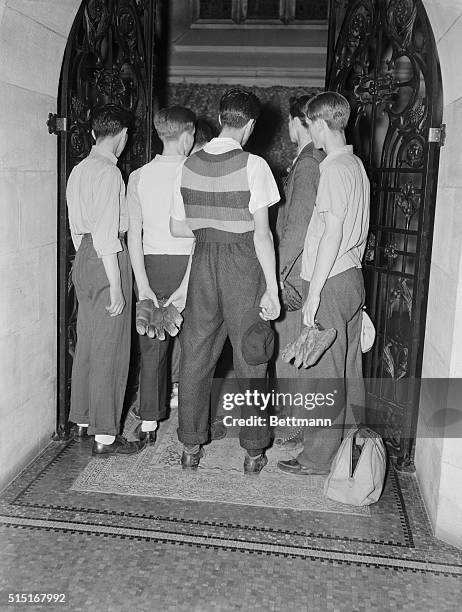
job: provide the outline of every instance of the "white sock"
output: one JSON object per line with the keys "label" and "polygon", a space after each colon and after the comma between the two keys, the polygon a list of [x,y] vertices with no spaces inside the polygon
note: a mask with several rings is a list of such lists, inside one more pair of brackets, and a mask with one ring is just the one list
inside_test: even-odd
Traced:
{"label": "white sock", "polygon": [[112,444],[115,440],[115,436],[114,435],[110,435],[98,434],[99,435],[95,435],[95,441],[103,444],[108,445]]}
{"label": "white sock", "polygon": [[156,420],[152,421],[147,420],[143,420],[142,422],[141,429],[142,432],[149,432],[154,431],[156,430],[158,425]]}
{"label": "white sock", "polygon": [[87,423],[83,424],[81,423],[77,423],[77,426],[82,427],[87,427],[90,425]]}

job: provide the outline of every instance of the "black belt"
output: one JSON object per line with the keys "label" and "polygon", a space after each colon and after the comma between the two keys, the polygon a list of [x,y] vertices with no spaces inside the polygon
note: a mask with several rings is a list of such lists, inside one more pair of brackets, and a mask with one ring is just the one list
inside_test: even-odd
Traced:
{"label": "black belt", "polygon": [[[126,232],[119,232],[118,234],[118,238],[121,239],[121,240],[126,238]],[[92,234],[90,233],[84,233],[82,236],[87,239],[92,239]]]}

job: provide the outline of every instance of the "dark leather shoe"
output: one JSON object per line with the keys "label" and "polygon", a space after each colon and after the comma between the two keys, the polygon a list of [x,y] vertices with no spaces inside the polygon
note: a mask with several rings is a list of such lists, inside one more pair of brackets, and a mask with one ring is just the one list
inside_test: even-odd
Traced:
{"label": "dark leather shoe", "polygon": [[222,418],[219,418],[212,422],[210,429],[210,435],[212,441],[223,439],[227,436],[227,429],[223,422]]}
{"label": "dark leather shoe", "polygon": [[157,431],[156,430],[148,432],[141,431],[142,423],[139,423],[134,431],[134,435],[138,438],[139,442],[143,445],[143,449],[146,446],[153,445],[156,440],[156,435]]}
{"label": "dark leather shoe", "polygon": [[202,447],[195,453],[187,453],[183,450],[181,461],[182,468],[187,470],[196,471],[199,465],[200,461],[204,454]]}
{"label": "dark leather shoe", "polygon": [[251,457],[246,454],[244,461],[244,475],[258,475],[261,471],[267,464],[268,460],[264,453],[256,457]]}
{"label": "dark leather shoe", "polygon": [[90,439],[91,436],[88,435],[88,427],[84,426],[80,426],[76,424],[73,428],[73,439],[77,442],[82,442]]}
{"label": "dark leather shoe", "polygon": [[329,471],[308,467],[302,465],[295,459],[289,459],[291,460],[281,461],[277,462],[277,467],[284,472],[296,475],[325,475],[329,474]]}
{"label": "dark leather shoe", "polygon": [[92,449],[92,455],[96,457],[107,457],[119,454],[127,455],[137,453],[144,449],[145,445],[143,445],[138,441],[130,442],[121,436],[116,436],[115,440],[111,445],[104,444],[94,441]]}

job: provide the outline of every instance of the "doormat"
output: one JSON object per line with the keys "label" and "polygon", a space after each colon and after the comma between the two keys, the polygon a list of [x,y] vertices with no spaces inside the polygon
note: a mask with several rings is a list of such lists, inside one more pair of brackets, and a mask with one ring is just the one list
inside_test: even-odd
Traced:
{"label": "doormat", "polygon": [[[173,410],[170,418],[160,424],[155,445],[147,447],[140,453],[130,456],[92,459],[71,486],[71,490],[92,493],[102,493],[206,502],[234,504],[306,511],[346,514],[367,517],[371,516],[369,507],[355,507],[326,499],[323,494],[324,476],[298,476],[283,474],[277,467],[277,461],[295,456],[298,452],[289,453],[274,447],[267,450],[268,463],[258,477],[248,477],[243,474],[244,451],[235,437],[212,442],[204,448],[205,454],[196,473],[182,470],[180,463],[182,444],[178,442],[176,431],[177,425],[177,412]],[[128,439],[133,439],[133,431],[138,422],[130,412],[125,427],[125,434]]]}

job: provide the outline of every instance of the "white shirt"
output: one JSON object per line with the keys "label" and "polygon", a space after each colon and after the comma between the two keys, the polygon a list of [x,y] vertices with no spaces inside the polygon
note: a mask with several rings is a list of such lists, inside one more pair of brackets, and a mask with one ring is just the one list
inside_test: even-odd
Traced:
{"label": "white shirt", "polygon": [[325,225],[322,213],[330,212],[343,222],[343,235],[337,256],[328,278],[330,278],[353,267],[360,268],[368,233],[370,209],[370,184],[362,162],[353,152],[352,145],[347,145],[329,154],[320,164],[320,180],[316,199],[316,203],[306,235],[302,260],[301,278],[310,281],[314,272],[319,244],[325,229]]}
{"label": "white shirt", "polygon": [[75,249],[78,250],[82,239],[82,235],[88,233],[92,235],[93,245],[98,256],[113,254],[123,250],[118,233],[128,231],[128,215],[125,197],[125,186],[120,171],[117,166],[117,157],[98,145],[94,145],[89,155],[73,168],[68,180],[66,192],[70,230]]}
{"label": "white shirt", "polygon": [[185,157],[181,155],[156,155],[153,160],[130,175],[127,191],[127,197],[130,225],[130,231],[142,231],[143,254],[190,255],[194,239],[172,236],[169,225],[174,183],[177,171],[184,161]]}
{"label": "white shirt", "polygon": [[[270,168],[266,161],[261,157],[250,153],[248,158],[247,167],[247,174],[250,192],[249,210],[252,215],[260,208],[271,206],[280,201],[280,195],[274,178]],[[237,149],[243,150],[241,146],[234,138],[215,137],[203,147],[204,152],[214,155],[225,153]],[[181,164],[176,175],[172,206],[171,211],[171,217],[179,221],[184,221],[186,218],[183,199],[181,193],[181,183],[183,164]]]}

